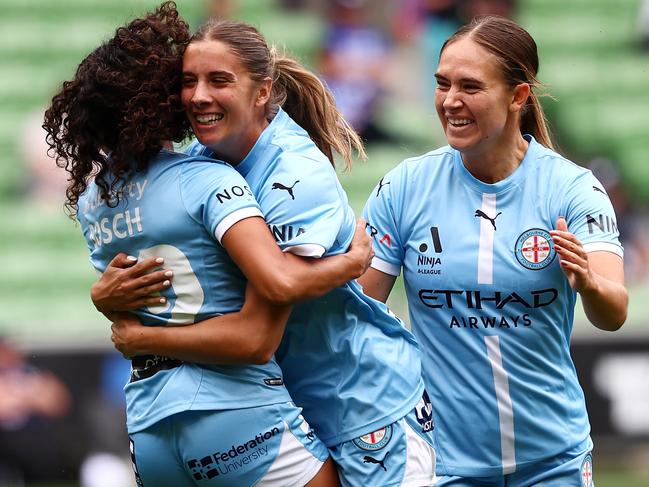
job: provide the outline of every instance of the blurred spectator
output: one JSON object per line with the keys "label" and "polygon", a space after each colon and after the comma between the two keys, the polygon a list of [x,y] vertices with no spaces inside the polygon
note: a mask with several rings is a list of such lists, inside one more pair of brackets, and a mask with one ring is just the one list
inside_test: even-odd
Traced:
{"label": "blurred spectator", "polygon": [[642,0],[639,10],[638,14],[637,23],[637,29],[639,33],[640,37],[641,45],[645,50],[649,50],[649,0]]}
{"label": "blurred spectator", "polygon": [[421,40],[422,63],[424,67],[425,87],[425,95],[431,107],[434,101],[434,92],[436,85],[434,75],[437,69],[440,51],[443,44],[457,29],[463,22],[460,16],[458,0],[422,0],[424,24]]}
{"label": "blurred spectator", "polygon": [[45,141],[46,134],[42,126],[43,112],[39,111],[29,115],[23,128],[20,146],[27,173],[26,199],[40,206],[45,210],[62,210],[65,197],[65,190],[67,186],[66,172],[57,166],[55,160],[47,154],[48,147]]}
{"label": "blurred spectator", "polygon": [[118,455],[107,453],[93,453],[86,458],[80,469],[79,481],[81,487],[129,487],[133,486],[135,481],[132,466],[129,461],[126,461]]}
{"label": "blurred spectator", "polygon": [[237,0],[205,0],[205,13],[204,20],[209,18],[226,19],[234,18],[237,8]]}
{"label": "blurred spectator", "polygon": [[295,11],[307,9],[314,2],[311,0],[279,0],[279,4],[282,9]]}
{"label": "blurred spectator", "polygon": [[401,41],[410,41],[414,38],[418,38],[420,45],[422,73],[424,80],[424,97],[432,107],[435,85],[434,74],[437,69],[439,54],[443,44],[456,30],[461,25],[468,22],[476,16],[494,14],[512,18],[517,0],[399,0],[394,26],[395,38]]}
{"label": "blurred spectator", "polygon": [[85,394],[83,413],[87,436],[91,439],[88,454],[81,465],[79,478],[81,487],[131,487],[134,478],[130,456],[125,454],[128,450],[128,436],[126,432],[125,398],[123,389],[130,377],[130,361],[125,359],[114,350],[99,357],[99,374],[97,382],[98,390]]}
{"label": "blurred spectator", "polygon": [[476,16],[489,15],[499,15],[504,17],[511,18],[514,16],[516,4],[516,0],[464,0],[460,2],[460,16],[464,22],[468,22]]}
{"label": "blurred spectator", "polygon": [[29,364],[22,353],[5,339],[0,338],[0,482],[17,485],[23,482],[50,480],[55,473],[66,467],[67,462],[63,457],[64,453],[52,440],[57,436],[53,433],[60,425],[60,420],[67,414],[71,407],[71,396],[65,384],[52,373],[35,367]]}
{"label": "blurred spectator", "polygon": [[334,0],[328,7],[328,23],[322,48],[318,56],[318,68],[325,82],[335,96],[337,106],[349,122],[359,133],[365,142],[390,139],[390,137],[377,123],[377,114],[386,92],[388,68],[390,64],[392,44],[381,29],[369,21],[368,12],[370,2],[363,0]]}
{"label": "blurred spectator", "polygon": [[608,194],[617,216],[617,223],[620,236],[620,241],[624,248],[624,257],[625,279],[629,284],[647,282],[649,278],[649,215],[635,207],[622,182],[618,170],[613,161],[598,156],[589,162],[588,167],[601,182]]}

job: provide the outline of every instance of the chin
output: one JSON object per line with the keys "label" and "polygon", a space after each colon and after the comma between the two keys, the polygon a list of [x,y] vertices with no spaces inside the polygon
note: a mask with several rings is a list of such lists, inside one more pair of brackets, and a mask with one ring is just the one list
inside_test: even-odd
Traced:
{"label": "chin", "polygon": [[475,136],[471,137],[455,137],[447,135],[446,139],[449,146],[450,146],[454,149],[459,151],[463,153],[472,151],[480,144],[480,140],[475,138]]}
{"label": "chin", "polygon": [[461,152],[466,151],[464,150],[470,149],[470,145],[466,143],[466,141],[447,137],[447,141],[448,145],[452,147],[452,148]]}
{"label": "chin", "polygon": [[209,134],[202,134],[195,132],[194,134],[197,140],[203,145],[209,147],[212,145],[214,145],[219,142],[214,138],[216,137],[210,137]]}

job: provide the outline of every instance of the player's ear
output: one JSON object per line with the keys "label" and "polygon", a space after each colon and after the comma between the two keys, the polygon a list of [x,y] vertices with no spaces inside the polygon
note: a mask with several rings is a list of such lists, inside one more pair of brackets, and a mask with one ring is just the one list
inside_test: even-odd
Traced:
{"label": "player's ear", "polygon": [[520,83],[514,87],[512,99],[510,105],[510,111],[514,112],[518,112],[524,107],[528,100],[531,94],[531,86],[527,83]]}
{"label": "player's ear", "polygon": [[256,106],[265,106],[268,102],[270,98],[272,90],[272,80],[269,76],[259,83],[258,87],[257,96],[255,103]]}

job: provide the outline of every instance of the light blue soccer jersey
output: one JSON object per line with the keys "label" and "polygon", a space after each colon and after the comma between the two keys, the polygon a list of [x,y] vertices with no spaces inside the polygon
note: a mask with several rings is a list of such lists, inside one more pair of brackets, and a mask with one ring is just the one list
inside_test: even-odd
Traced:
{"label": "light blue soccer jersey", "polygon": [[[354,281],[338,288],[318,299],[296,305],[289,319],[285,335],[276,356],[282,368],[286,385],[297,405],[303,407],[305,416],[321,440],[329,447],[374,431],[403,417],[418,403],[423,391],[419,349],[413,336],[385,305],[364,295],[359,285]],[[247,180],[263,211],[270,229],[281,248],[299,255],[315,257],[343,253],[351,241],[355,228],[355,218],[333,167],[308,136],[284,111],[280,110],[247,156],[236,168]],[[202,146],[195,144],[188,149],[195,154],[210,152]]]}
{"label": "light blue soccer jersey", "polygon": [[[136,314],[146,325],[161,326],[185,325],[217,315],[239,310],[243,303],[245,279],[219,242],[225,231],[238,221],[249,216],[261,216],[261,212],[244,179],[228,165],[201,157],[192,157],[163,150],[151,163],[149,169],[132,177],[124,188],[118,205],[112,209],[100,199],[97,187],[93,182],[80,199],[78,217],[89,246],[91,264],[101,273],[114,255],[120,252],[141,257],[160,256],[165,258],[164,266],[174,271],[172,287],[164,292],[168,305],[137,310]],[[237,366],[200,366],[188,363],[168,370],[161,370],[151,377],[130,383],[125,388],[127,404],[127,426],[130,433],[141,430],[172,414],[187,410],[216,410],[244,408],[291,401],[285,387],[273,385],[282,375],[277,363],[272,361],[265,365]]]}
{"label": "light blue soccer jersey", "polygon": [[566,217],[569,230],[579,238],[587,251],[606,250],[622,256],[614,212],[606,192],[590,172],[557,155],[526,135],[530,145],[522,164],[510,177],[491,185],[475,179],[463,165],[459,152],[448,146],[403,162],[381,179],[367,203],[363,214],[371,226],[376,254],[372,267],[395,276],[403,268],[412,326],[424,352],[424,375],[434,412],[438,475],[487,476],[507,474],[519,467],[579,446],[590,447],[589,426],[584,397],[568,350],[576,296],[560,268],[549,232],[560,215]]}

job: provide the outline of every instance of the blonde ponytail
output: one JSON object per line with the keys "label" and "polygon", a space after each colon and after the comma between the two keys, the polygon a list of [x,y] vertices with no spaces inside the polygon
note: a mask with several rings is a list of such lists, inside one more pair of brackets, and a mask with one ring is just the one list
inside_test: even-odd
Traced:
{"label": "blonde ponytail", "polygon": [[337,108],[332,94],[315,74],[305,68],[294,59],[285,55],[276,54],[273,49],[275,56],[274,66],[275,74],[270,109],[280,106],[303,128],[307,131],[314,142],[333,164],[334,160],[333,151],[337,152],[344,159],[346,169],[351,168],[354,150],[364,160],[366,156],[362,141],[357,133],[344,118]]}
{"label": "blonde ponytail", "polygon": [[317,146],[334,165],[334,151],[341,155],[347,168],[351,168],[354,150],[361,159],[367,157],[360,137],[344,118],[336,107],[333,96],[318,77],[294,59],[283,54],[278,54],[276,48],[270,49],[261,33],[254,27],[243,22],[226,20],[211,20],[203,24],[193,36],[191,40],[213,40],[225,43],[239,59],[253,80],[260,81],[270,78],[274,81],[271,96],[266,112],[267,118],[273,118],[280,106],[306,131]]}

